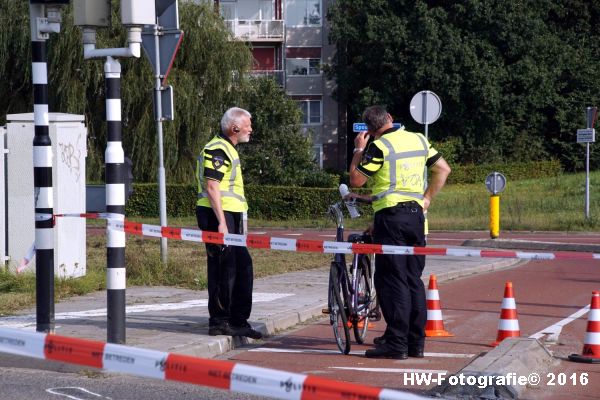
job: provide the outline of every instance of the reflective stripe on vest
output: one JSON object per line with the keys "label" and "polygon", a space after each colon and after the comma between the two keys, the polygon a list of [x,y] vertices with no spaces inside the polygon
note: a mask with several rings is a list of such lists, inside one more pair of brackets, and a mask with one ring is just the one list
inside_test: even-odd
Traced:
{"label": "reflective stripe on vest", "polygon": [[[234,157],[227,144],[223,139],[218,139],[211,143],[210,142],[205,146],[204,150],[209,150],[217,147],[224,150],[231,163],[231,173],[227,182],[228,190],[221,190],[220,193],[222,197],[227,197],[235,199],[244,204],[244,208],[247,209],[246,201],[245,197],[239,194],[235,193],[235,184],[238,177],[238,167],[240,167],[240,162],[239,157]],[[198,156],[197,161],[199,166],[198,171],[198,177],[200,186],[203,190],[197,194],[198,200],[208,198],[208,194],[205,187],[203,178],[204,160],[203,156]]]}
{"label": "reflective stripe on vest", "polygon": [[[387,138],[383,137],[379,138],[379,141],[385,145],[389,153],[384,157],[384,161],[389,162],[389,179],[390,185],[388,190],[376,194],[372,196],[373,201],[379,200],[388,195],[393,194],[397,194],[421,200],[425,197],[423,194],[419,193],[400,191],[396,191],[397,181],[397,160],[416,157],[425,157],[425,165],[428,152],[428,147],[426,141],[420,135],[416,135],[420,140],[423,146],[424,150],[417,150],[402,152],[396,152],[391,142]],[[427,182],[426,181],[426,168],[424,168],[423,175],[423,192],[425,191]]]}

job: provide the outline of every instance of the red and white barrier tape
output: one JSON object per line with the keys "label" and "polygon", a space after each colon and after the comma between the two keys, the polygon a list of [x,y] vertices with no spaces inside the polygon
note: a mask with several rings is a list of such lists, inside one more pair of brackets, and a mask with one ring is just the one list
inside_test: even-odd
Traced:
{"label": "red and white barrier tape", "polygon": [[83,339],[4,328],[0,328],[0,352],[75,364],[103,369],[108,371],[158,379],[177,381],[243,393],[283,399],[321,400],[326,399],[384,399],[388,400],[403,399],[425,399],[414,394],[318,377],[235,363],[229,361],[206,359]]}
{"label": "red and white barrier tape", "polygon": [[[308,240],[272,237],[263,235],[252,235],[225,234],[194,229],[164,227],[127,221],[120,214],[101,213],[86,214],[59,214],[55,217],[77,217],[106,219],[109,228],[136,235],[196,242],[202,242],[256,248],[300,252],[335,253],[352,254],[430,255],[458,257],[491,258],[507,258],[537,260],[600,260],[600,253],[580,252],[530,252],[495,250],[482,250],[458,248],[419,247],[353,243],[347,242]],[[42,215],[47,219],[52,216]]]}

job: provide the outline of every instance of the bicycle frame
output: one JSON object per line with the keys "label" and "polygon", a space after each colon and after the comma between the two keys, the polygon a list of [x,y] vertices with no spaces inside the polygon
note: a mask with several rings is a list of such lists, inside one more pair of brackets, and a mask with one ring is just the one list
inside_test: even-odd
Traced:
{"label": "bicycle frame", "polygon": [[[360,344],[364,342],[368,327],[368,321],[372,314],[375,296],[373,284],[373,265],[368,255],[354,253],[349,272],[346,264],[345,255],[337,252],[331,265],[328,300],[330,317],[330,322],[333,326],[336,339],[339,349],[346,355],[350,349],[350,340],[349,327],[353,328],[356,341]],[[344,222],[342,209],[343,200],[330,206],[328,212],[335,221],[337,226],[336,235],[336,241],[344,242]],[[354,242],[363,242],[365,235],[353,235],[348,239]],[[344,322],[345,326],[340,330],[338,317]]]}

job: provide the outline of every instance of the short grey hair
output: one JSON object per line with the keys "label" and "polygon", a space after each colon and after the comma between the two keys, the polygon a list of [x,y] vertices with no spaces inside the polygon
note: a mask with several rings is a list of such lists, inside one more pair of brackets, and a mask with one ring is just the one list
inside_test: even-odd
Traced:
{"label": "short grey hair", "polygon": [[247,110],[237,107],[232,107],[227,110],[224,114],[221,120],[221,127],[222,133],[226,134],[230,127],[234,124],[239,124],[242,117],[246,117],[251,118],[251,114]]}
{"label": "short grey hair", "polygon": [[388,123],[388,113],[385,107],[380,105],[375,105],[369,107],[365,109],[362,115],[363,122],[367,125],[368,129],[372,131],[376,131],[378,130]]}

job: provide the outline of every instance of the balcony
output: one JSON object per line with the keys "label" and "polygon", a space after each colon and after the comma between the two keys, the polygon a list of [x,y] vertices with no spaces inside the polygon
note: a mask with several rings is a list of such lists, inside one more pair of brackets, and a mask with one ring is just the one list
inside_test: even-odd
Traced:
{"label": "balcony", "polygon": [[284,70],[253,70],[248,72],[249,75],[253,77],[265,77],[274,79],[280,87],[284,87],[285,79]]}
{"label": "balcony", "polygon": [[235,20],[225,20],[226,25],[236,39],[255,42],[259,41],[270,42],[283,42],[284,38],[284,20],[247,20],[237,19]]}

